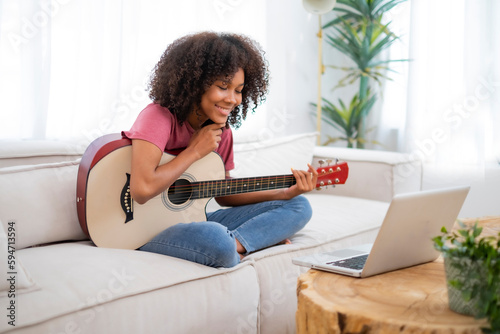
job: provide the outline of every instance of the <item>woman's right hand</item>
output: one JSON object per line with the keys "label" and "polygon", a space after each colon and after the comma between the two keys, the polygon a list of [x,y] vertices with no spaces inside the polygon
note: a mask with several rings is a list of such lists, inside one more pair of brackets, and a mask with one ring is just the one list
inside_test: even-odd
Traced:
{"label": "woman's right hand", "polygon": [[187,149],[193,150],[197,155],[199,160],[211,152],[217,149],[221,140],[222,130],[225,124],[219,124],[215,123],[203,127],[197,130],[193,135],[188,145]]}

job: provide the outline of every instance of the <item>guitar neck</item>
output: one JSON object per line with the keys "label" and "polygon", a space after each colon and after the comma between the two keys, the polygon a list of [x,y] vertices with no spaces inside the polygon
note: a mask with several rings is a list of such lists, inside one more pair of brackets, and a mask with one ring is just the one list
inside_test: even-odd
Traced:
{"label": "guitar neck", "polygon": [[[196,199],[214,197],[219,197],[237,194],[275,189],[286,188],[290,187],[296,183],[295,177],[292,174],[288,175],[281,175],[241,178],[236,179],[216,180],[194,182],[189,185],[192,194],[191,198]],[[182,189],[175,189],[176,194],[177,192]]]}

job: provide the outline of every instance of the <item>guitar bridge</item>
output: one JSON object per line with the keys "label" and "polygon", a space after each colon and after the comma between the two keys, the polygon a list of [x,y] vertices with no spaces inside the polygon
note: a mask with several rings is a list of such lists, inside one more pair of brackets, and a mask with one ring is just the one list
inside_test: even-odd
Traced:
{"label": "guitar bridge", "polygon": [[125,221],[124,223],[128,223],[130,221],[134,219],[133,216],[133,201],[130,194],[130,174],[126,172],[126,182],[123,188],[122,189],[120,199],[121,207],[126,216]]}

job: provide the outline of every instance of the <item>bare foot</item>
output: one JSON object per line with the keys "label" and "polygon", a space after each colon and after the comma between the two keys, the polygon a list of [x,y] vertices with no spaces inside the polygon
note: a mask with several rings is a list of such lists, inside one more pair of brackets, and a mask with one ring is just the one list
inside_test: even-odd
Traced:
{"label": "bare foot", "polygon": [[236,241],[237,252],[240,254],[246,253],[246,249],[244,247],[239,241],[240,240],[235,239]]}
{"label": "bare foot", "polygon": [[[240,261],[241,260],[245,257],[244,253],[246,253],[246,250],[242,245],[237,239],[235,239],[236,241],[237,251],[240,257]],[[284,240],[280,242],[273,246],[283,245],[287,245],[292,244],[291,240],[287,238],[287,239]]]}
{"label": "bare foot", "polygon": [[292,244],[291,240],[287,238],[287,239],[284,240],[278,243],[277,245],[285,245]]}

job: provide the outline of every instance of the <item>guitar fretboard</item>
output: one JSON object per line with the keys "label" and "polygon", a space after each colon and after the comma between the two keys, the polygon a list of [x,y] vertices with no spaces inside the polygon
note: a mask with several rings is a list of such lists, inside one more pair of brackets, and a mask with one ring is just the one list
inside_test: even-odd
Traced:
{"label": "guitar fretboard", "polygon": [[[207,198],[212,197],[219,197],[243,193],[261,191],[274,189],[287,188],[297,183],[293,175],[274,175],[276,176],[254,177],[233,179],[204,181],[191,183],[190,185],[182,186],[180,187],[190,187],[189,192],[191,192],[191,199]],[[176,189],[175,192],[178,193],[180,189]]]}

